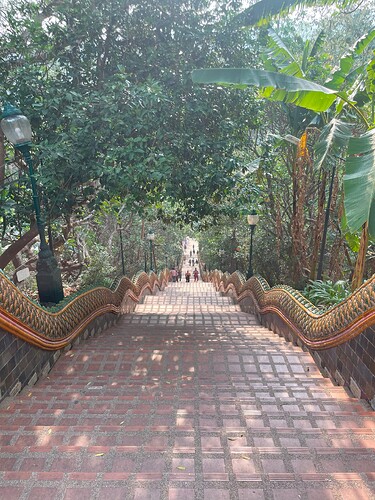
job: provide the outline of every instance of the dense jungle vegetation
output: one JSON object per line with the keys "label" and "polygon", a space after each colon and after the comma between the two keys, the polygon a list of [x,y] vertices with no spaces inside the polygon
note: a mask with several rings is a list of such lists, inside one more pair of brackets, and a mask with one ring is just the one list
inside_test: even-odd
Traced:
{"label": "dense jungle vegetation", "polygon": [[[31,122],[33,133],[33,154],[40,197],[50,242],[62,270],[66,293],[96,281],[109,280],[121,273],[120,226],[126,275],[150,266],[148,231],[155,232],[153,263],[157,270],[178,264],[182,237],[189,235],[200,240],[201,258],[209,269],[247,271],[249,231],[245,216],[254,208],[261,217],[255,233],[254,269],[272,284],[283,283],[303,289],[310,280],[349,281],[354,289],[375,272],[375,182],[375,55],[375,0],[284,1],[136,0],[36,0],[1,0],[0,5],[0,106],[8,101],[17,105]],[[27,168],[22,158],[0,133],[0,268],[17,283],[16,271],[28,266],[32,277],[18,285],[32,294],[38,247],[37,231]]]}

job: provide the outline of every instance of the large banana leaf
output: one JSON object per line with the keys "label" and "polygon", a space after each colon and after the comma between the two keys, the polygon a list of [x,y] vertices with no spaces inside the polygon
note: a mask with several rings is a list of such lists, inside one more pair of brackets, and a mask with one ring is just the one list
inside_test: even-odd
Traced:
{"label": "large banana leaf", "polygon": [[355,75],[359,73],[363,70],[363,65],[353,71],[351,71],[354,63],[357,56],[361,55],[366,48],[371,44],[375,37],[375,29],[373,29],[356,41],[352,48],[340,59],[339,64],[339,68],[331,75],[330,80],[325,83],[326,86],[332,89],[339,90],[343,83],[350,79],[350,75]]}
{"label": "large banana leaf", "polygon": [[369,233],[373,238],[375,235],[375,129],[373,129],[359,137],[351,138],[348,144],[348,153],[345,167],[346,173],[344,177],[345,209],[348,225],[352,232],[358,231],[367,220],[369,224]]}
{"label": "large banana leaf", "polygon": [[312,58],[316,56],[319,51],[322,47],[327,37],[327,36],[324,30],[321,30],[316,38],[310,51],[308,57]]}
{"label": "large banana leaf", "polygon": [[299,6],[305,6],[337,4],[340,6],[345,7],[352,4],[355,4],[357,0],[261,0],[245,10],[235,18],[236,25],[247,26],[261,25],[266,23],[274,16],[290,11]]}
{"label": "large banana leaf", "polygon": [[314,147],[314,160],[316,168],[320,169],[324,165],[328,166],[336,163],[338,156],[344,156],[348,142],[352,135],[352,129],[353,125],[341,121],[335,118],[333,118],[322,130],[318,140]]}
{"label": "large banana leaf", "polygon": [[292,54],[282,40],[273,29],[268,29],[269,39],[269,47],[267,51],[267,58],[271,58],[275,63],[282,73],[297,77],[303,77],[304,75],[302,71],[300,66]]}
{"label": "large banana leaf", "polygon": [[265,97],[290,103],[318,112],[327,111],[337,98],[337,91],[325,87],[305,79],[295,77],[279,73],[257,69],[235,68],[218,68],[216,69],[210,69],[194,70],[192,73],[192,78],[195,83],[214,83],[224,85],[233,85],[239,88],[243,88],[247,86],[254,86],[263,88]]}
{"label": "large banana leaf", "polygon": [[[273,29],[269,27],[268,31],[269,39],[269,47],[266,54],[275,61],[277,68],[283,73],[297,77],[304,78],[308,65],[309,59],[314,57],[321,47],[326,37],[324,31],[320,32],[313,43],[308,40],[305,43],[301,63],[300,65],[283,41]],[[269,69],[266,66],[265,69]]]}

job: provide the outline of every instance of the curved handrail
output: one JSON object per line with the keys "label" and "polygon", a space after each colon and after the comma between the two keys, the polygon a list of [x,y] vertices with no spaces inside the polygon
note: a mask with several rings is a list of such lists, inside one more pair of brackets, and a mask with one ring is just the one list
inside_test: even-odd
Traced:
{"label": "curved handrail", "polygon": [[253,306],[253,312],[262,315],[269,313],[274,313],[310,348],[316,350],[328,349],[342,344],[357,336],[368,327],[375,325],[375,275],[348,297],[340,303],[323,312],[316,307],[299,292],[291,287],[283,285],[278,285],[271,288],[265,279],[259,276],[254,276],[246,281],[242,273],[236,272],[231,275],[216,270],[206,275],[205,280],[213,282],[216,290],[226,293],[231,292],[240,304],[245,298],[249,298]]}
{"label": "curved handrail", "polygon": [[66,303],[62,302],[62,309],[50,311],[34,302],[22,293],[13,283],[0,272],[0,328],[13,334],[32,344],[47,350],[57,350],[66,346],[86,328],[94,318],[107,313],[122,314],[125,310],[125,305],[128,298],[135,302],[139,301],[147,289],[153,294],[156,288],[163,289],[169,281],[169,271],[165,270],[158,277],[154,272],[149,275],[144,272],[140,272],[131,279],[123,277],[115,282],[112,288],[101,286],[82,292]]}

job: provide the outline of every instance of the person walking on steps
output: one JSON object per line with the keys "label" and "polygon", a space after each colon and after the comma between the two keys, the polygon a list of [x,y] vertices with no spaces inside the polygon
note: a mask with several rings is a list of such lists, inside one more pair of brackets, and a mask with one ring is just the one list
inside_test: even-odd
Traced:
{"label": "person walking on steps", "polygon": [[197,269],[198,268],[195,268],[193,274],[195,283],[196,282],[198,281],[199,273]]}
{"label": "person walking on steps", "polygon": [[173,268],[171,272],[172,280],[172,282],[176,282],[177,280],[178,274],[175,268]]}
{"label": "person walking on steps", "polygon": [[187,270],[185,274],[185,279],[187,283],[190,282],[190,278],[191,274],[189,270]]}

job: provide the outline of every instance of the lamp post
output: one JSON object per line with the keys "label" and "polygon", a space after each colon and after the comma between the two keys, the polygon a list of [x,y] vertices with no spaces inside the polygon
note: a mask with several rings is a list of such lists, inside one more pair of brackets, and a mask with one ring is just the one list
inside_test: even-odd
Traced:
{"label": "lamp post", "polygon": [[259,216],[257,214],[255,210],[252,210],[250,214],[247,217],[247,221],[250,227],[250,240],[249,261],[249,265],[246,278],[249,279],[253,276],[252,260],[253,244],[253,235],[257,224],[259,220]]}
{"label": "lamp post", "polygon": [[219,249],[218,252],[219,260],[220,264],[220,268],[224,267],[223,266],[223,260],[224,260],[223,258],[225,254],[225,250],[223,249]]}
{"label": "lamp post", "polygon": [[153,272],[153,242],[155,238],[155,236],[154,232],[150,230],[148,234],[147,235],[147,239],[149,240],[150,250],[150,272]]}
{"label": "lamp post", "polygon": [[123,229],[121,225],[118,225],[118,229],[120,240],[121,259],[122,265],[122,274],[125,275],[125,268],[124,255],[123,240],[122,229]]}
{"label": "lamp post", "polygon": [[39,300],[42,305],[55,304],[61,301],[64,297],[62,284],[61,273],[56,260],[49,246],[46,241],[45,232],[45,224],[42,218],[32,159],[30,153],[32,134],[30,123],[28,119],[22,114],[20,110],[8,103],[4,107],[3,113],[1,117],[1,127],[5,136],[14,146],[18,150],[23,154],[26,163],[28,167],[38,231],[40,239],[40,249],[36,266],[37,272],[36,278],[39,296]]}

